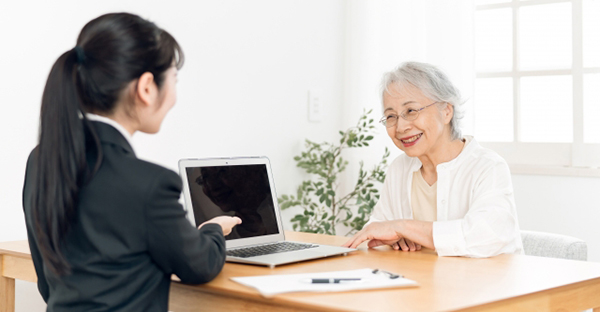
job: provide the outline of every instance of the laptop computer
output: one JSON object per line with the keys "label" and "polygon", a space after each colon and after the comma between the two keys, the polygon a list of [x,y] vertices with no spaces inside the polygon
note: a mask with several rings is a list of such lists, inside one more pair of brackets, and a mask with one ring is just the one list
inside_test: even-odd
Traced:
{"label": "laptop computer", "polygon": [[273,266],[338,255],[344,255],[357,249],[286,241],[281,220],[281,213],[279,207],[269,160],[267,157],[242,157],[238,158],[187,159],[179,160],[179,167],[183,182],[183,191],[187,215],[191,222],[197,226],[214,217],[222,215],[239,216],[243,223],[234,227],[232,233],[226,236],[227,261],[269,266]]}

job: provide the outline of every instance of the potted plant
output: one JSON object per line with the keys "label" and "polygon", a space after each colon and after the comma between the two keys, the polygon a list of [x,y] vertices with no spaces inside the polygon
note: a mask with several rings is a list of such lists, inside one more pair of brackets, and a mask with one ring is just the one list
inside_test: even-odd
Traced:
{"label": "potted plant", "polygon": [[361,115],[356,126],[340,132],[341,137],[338,143],[323,142],[319,143],[307,140],[305,144],[306,150],[294,158],[298,166],[315,177],[301,183],[295,195],[282,195],[278,200],[282,210],[294,207],[303,207],[303,213],[295,215],[291,220],[294,230],[303,232],[320,233],[335,235],[337,226],[342,224],[351,229],[345,235],[352,234],[361,229],[368,220],[373,209],[380,196],[377,186],[382,183],[385,177],[389,152],[386,147],[380,162],[370,170],[364,170],[364,162],[360,161],[358,178],[352,190],[345,194],[340,194],[338,190],[339,184],[338,177],[347,168],[348,162],[342,158],[342,153],[345,149],[367,147],[374,136],[374,120],[367,117],[373,110],[369,110]]}

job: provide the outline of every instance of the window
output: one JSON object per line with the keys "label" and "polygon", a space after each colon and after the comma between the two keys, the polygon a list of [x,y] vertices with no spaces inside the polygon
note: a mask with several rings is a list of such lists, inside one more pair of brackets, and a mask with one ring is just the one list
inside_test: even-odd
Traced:
{"label": "window", "polygon": [[474,24],[475,74],[474,93],[474,132],[479,141],[498,152],[511,164],[583,167],[600,167],[600,0],[476,0]]}

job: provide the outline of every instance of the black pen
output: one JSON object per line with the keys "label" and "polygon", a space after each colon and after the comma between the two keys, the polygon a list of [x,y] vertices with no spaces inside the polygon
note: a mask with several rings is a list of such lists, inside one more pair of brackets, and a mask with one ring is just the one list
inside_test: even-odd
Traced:
{"label": "black pen", "polygon": [[336,284],[348,282],[357,282],[363,280],[360,278],[311,278],[313,279],[309,279],[311,283],[316,284]]}

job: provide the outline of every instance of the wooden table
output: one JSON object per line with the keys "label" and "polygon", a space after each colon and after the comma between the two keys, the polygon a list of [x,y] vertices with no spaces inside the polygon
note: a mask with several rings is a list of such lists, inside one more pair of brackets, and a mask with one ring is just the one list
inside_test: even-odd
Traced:
{"label": "wooden table", "polygon": [[[600,312],[600,263],[585,262],[517,255],[503,255],[486,259],[476,259],[456,257],[439,257],[431,250],[410,253],[394,251],[386,247],[374,249],[362,249],[349,255],[282,266],[274,269],[248,265],[228,263],[216,279],[205,285],[193,286],[172,282],[170,298],[170,309],[176,312],[229,310],[234,311],[341,311],[350,310],[373,311],[450,311],[454,310],[473,311],[477,310],[510,311],[526,310],[569,311],[593,308],[595,312]],[[401,274],[419,283],[420,287],[333,293],[299,293],[278,295],[273,298],[264,298],[256,291],[231,281],[229,277],[271,274],[286,274],[367,268],[377,268]],[[26,241],[0,243],[0,266],[2,274],[0,278],[0,311],[14,311],[14,278],[34,282],[36,278]],[[287,238],[293,240],[338,245],[342,244],[347,238],[303,233],[287,232]]]}

